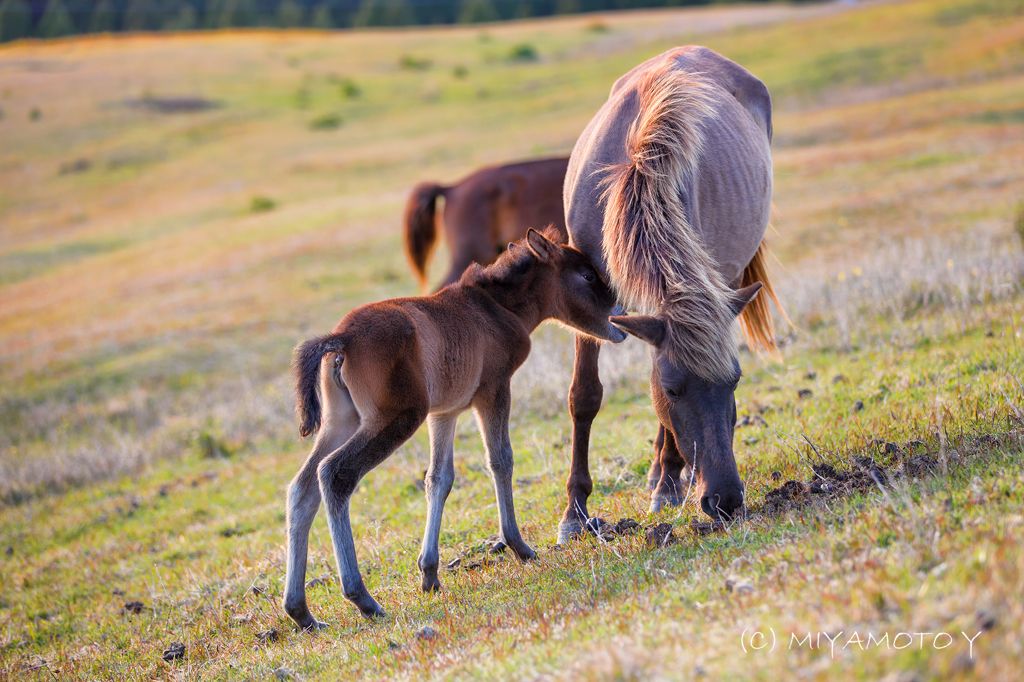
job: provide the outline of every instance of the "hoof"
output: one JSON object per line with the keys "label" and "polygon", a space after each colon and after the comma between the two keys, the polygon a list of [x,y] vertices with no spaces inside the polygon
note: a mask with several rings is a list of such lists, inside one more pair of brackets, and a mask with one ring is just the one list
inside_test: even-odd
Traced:
{"label": "hoof", "polygon": [[312,619],[310,624],[300,629],[306,632],[314,633],[318,631],[323,630],[329,627],[328,623],[319,621],[315,619]]}
{"label": "hoof", "polygon": [[580,539],[587,533],[597,535],[600,528],[605,522],[602,518],[593,517],[584,521],[577,519],[569,521],[564,520],[559,524],[557,544],[562,545],[568,544],[573,541]]}
{"label": "hoof", "polygon": [[382,607],[366,592],[357,599],[349,598],[360,610],[364,617],[369,619],[383,617],[385,613]]}
{"label": "hoof", "polygon": [[650,507],[650,513],[654,514],[658,513],[667,507],[677,507],[682,505],[685,501],[683,496],[678,494],[672,495],[667,495],[653,494]]}
{"label": "hoof", "polygon": [[442,588],[441,584],[437,576],[435,569],[432,575],[424,574],[422,578],[422,590],[427,593],[440,592]]}
{"label": "hoof", "polygon": [[519,548],[513,548],[513,550],[519,560],[525,562],[535,560],[537,556],[536,552],[528,545],[524,544]]}
{"label": "hoof", "polygon": [[386,616],[386,614],[382,607],[374,601],[372,606],[359,606],[360,610],[364,617],[368,619],[382,618]]}
{"label": "hoof", "polygon": [[299,630],[303,631],[312,632],[326,628],[328,624],[316,620],[311,614],[304,600],[302,602],[292,605],[285,605],[285,611],[296,624]]}

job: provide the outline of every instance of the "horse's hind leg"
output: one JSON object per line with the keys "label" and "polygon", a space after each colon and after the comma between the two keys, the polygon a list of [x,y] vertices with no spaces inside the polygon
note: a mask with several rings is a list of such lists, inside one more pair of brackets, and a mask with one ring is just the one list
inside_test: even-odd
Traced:
{"label": "horse's hind leg", "polygon": [[510,388],[507,383],[497,388],[491,395],[481,396],[474,405],[484,439],[489,468],[494,480],[499,516],[501,541],[508,547],[523,561],[536,558],[536,553],[522,539],[515,516],[512,479],[514,462],[509,435],[509,417],[511,401]]}
{"label": "horse's hind leg", "polygon": [[324,421],[311,453],[289,486],[287,496],[287,566],[285,591],[283,603],[286,613],[303,629],[315,629],[324,625],[313,617],[309,611],[305,591],[309,531],[321,502],[317,468],[325,457],[342,446],[358,428],[359,418],[347,389],[336,384],[333,379],[332,356],[327,356],[321,369],[321,393],[325,400]]}
{"label": "horse's hind leg", "polygon": [[665,427],[659,423],[658,433],[654,445],[654,456],[647,475],[647,486],[649,490],[654,490],[661,478],[661,452],[664,446],[665,440]]}
{"label": "horse's hind leg", "polygon": [[424,591],[440,590],[441,586],[437,576],[439,560],[439,536],[444,505],[454,483],[454,437],[458,413],[431,414],[427,420],[430,435],[431,451],[431,458],[425,481],[427,504],[427,520],[420,554],[417,561],[422,577],[422,587]]}
{"label": "horse's hind leg", "polygon": [[685,502],[686,486],[689,482],[689,475],[683,476],[686,465],[686,461],[680,453],[673,432],[662,427],[664,434],[663,445],[659,454],[659,461],[660,477],[652,493],[650,512],[656,513],[666,506],[679,506]]}
{"label": "horse's hind leg", "polygon": [[344,594],[367,617],[384,615],[384,611],[367,591],[359,570],[351,527],[349,508],[350,498],[362,477],[390,455],[404,442],[413,435],[426,416],[427,407],[406,408],[402,412],[376,415],[371,424],[365,417],[357,431],[346,444],[323,460],[318,469],[318,477],[327,513],[328,525],[331,535]]}

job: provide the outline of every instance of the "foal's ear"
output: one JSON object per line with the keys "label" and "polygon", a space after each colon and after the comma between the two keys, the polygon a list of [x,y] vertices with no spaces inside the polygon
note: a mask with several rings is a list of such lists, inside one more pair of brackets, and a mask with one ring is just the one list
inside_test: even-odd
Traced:
{"label": "foal's ear", "polygon": [[527,242],[530,248],[538,257],[543,262],[551,262],[554,256],[557,246],[550,240],[537,230],[530,228],[527,234]]}
{"label": "foal's ear", "polygon": [[616,327],[656,347],[660,346],[664,340],[666,332],[666,326],[663,320],[654,316],[633,315],[629,316],[615,316],[609,317],[609,321]]}
{"label": "foal's ear", "polygon": [[735,291],[730,295],[730,306],[734,315],[738,316],[751,301],[755,298],[762,286],[762,282],[755,282],[755,283]]}

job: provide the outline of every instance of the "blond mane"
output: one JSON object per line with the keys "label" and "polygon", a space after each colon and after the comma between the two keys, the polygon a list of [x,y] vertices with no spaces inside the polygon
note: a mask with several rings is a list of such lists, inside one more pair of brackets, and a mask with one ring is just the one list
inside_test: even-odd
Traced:
{"label": "blond mane", "polygon": [[675,71],[670,57],[658,68],[646,74],[638,85],[639,114],[627,134],[627,163],[609,169],[606,181],[603,249],[613,285],[621,299],[630,307],[645,314],[660,315],[667,320],[666,349],[671,361],[687,368],[708,381],[724,381],[733,375],[736,349],[731,327],[735,316],[732,311],[730,292],[690,222],[684,201],[702,155],[705,122],[715,119],[712,85],[699,75]]}

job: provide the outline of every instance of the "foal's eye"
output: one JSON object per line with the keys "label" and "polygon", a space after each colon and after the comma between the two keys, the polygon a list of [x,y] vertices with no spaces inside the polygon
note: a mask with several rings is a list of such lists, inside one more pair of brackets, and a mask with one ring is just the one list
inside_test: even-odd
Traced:
{"label": "foal's eye", "polygon": [[581,274],[585,281],[590,282],[594,281],[594,274],[589,272],[585,272]]}
{"label": "foal's eye", "polygon": [[665,392],[667,396],[670,400],[675,401],[681,396],[676,390],[667,388],[666,387]]}

